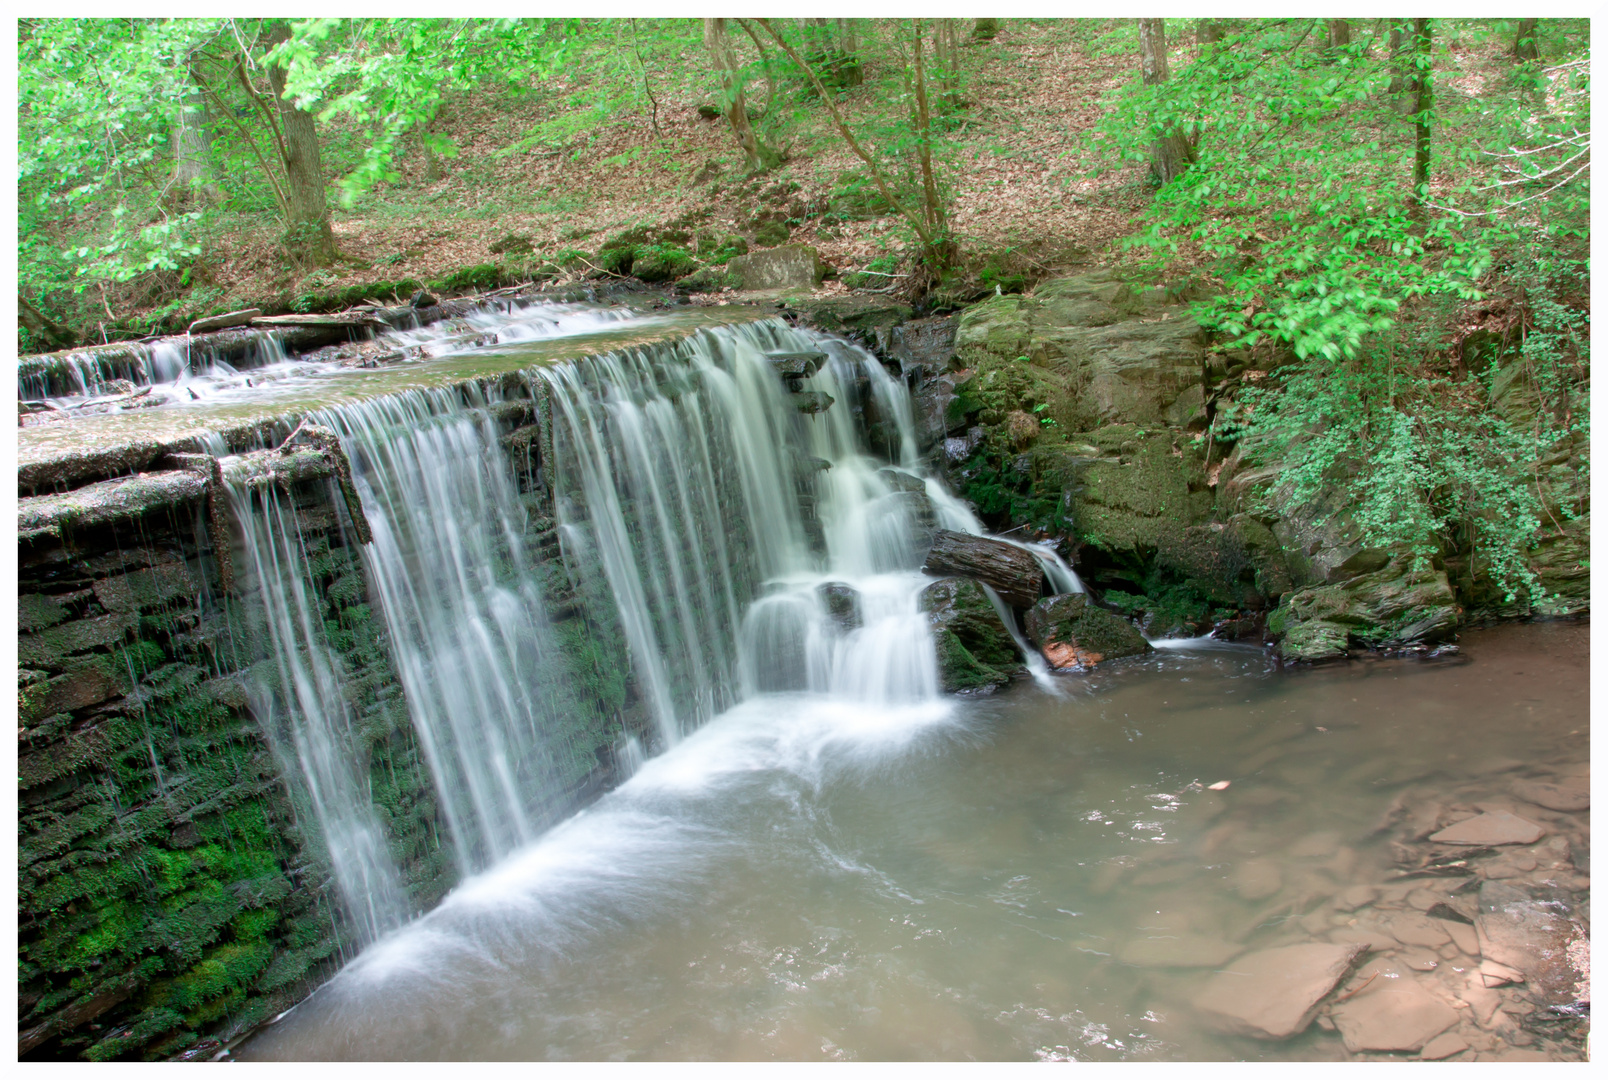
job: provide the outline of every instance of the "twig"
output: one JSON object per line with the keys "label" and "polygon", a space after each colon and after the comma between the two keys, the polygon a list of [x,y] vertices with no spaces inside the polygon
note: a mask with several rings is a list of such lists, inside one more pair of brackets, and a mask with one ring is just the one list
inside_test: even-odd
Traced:
{"label": "twig", "polygon": [[1368,979],[1359,986],[1335,999],[1335,1003],[1341,1003],[1355,996],[1368,987],[1380,975],[1377,969]]}

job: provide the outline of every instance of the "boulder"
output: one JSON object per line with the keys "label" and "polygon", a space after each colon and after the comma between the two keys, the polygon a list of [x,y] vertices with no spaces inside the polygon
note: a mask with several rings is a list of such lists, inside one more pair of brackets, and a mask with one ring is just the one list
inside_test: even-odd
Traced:
{"label": "boulder", "polygon": [[948,530],[938,530],[922,569],[934,575],[960,575],[988,584],[1008,604],[1016,608],[1028,608],[1037,602],[1041,594],[1044,577],[1042,567],[1034,556],[1020,548],[996,539]]}
{"label": "boulder", "polygon": [[1417,1051],[1459,1021],[1458,1011],[1425,989],[1414,978],[1379,979],[1353,998],[1334,1007],[1332,1017],[1348,1051]]}
{"label": "boulder", "polygon": [[816,594],[828,616],[844,631],[855,630],[863,625],[863,617],[860,609],[859,594],[853,587],[841,582],[827,582],[816,587]]}
{"label": "boulder", "polygon": [[[1445,640],[1456,628],[1460,610],[1444,572],[1425,567],[1413,569],[1405,556],[1389,556],[1383,568],[1359,574],[1337,584],[1303,588],[1287,595],[1268,620],[1268,631],[1285,638],[1280,651],[1287,659],[1317,659],[1342,653],[1348,643],[1366,647],[1394,647]],[[1373,566],[1375,553],[1361,552],[1357,560]],[[1304,631],[1300,627],[1316,623]]]}
{"label": "boulder", "polygon": [[801,380],[815,374],[828,359],[827,353],[815,351],[804,352],[776,352],[764,354],[775,371],[786,380]]}
{"label": "boulder", "polygon": [[650,283],[660,283],[683,277],[691,273],[696,268],[696,260],[686,251],[670,246],[656,245],[637,247],[630,264],[630,273],[640,280]]}
{"label": "boulder", "polygon": [[827,268],[820,258],[815,247],[797,244],[770,248],[730,259],[726,270],[737,279],[742,290],[770,290],[800,288],[814,288],[825,276]]}
{"label": "boulder", "polygon": [[975,580],[950,577],[926,586],[918,600],[933,629],[942,684],[945,692],[988,691],[1008,681],[1023,665],[1014,640],[1002,622],[991,600]]}
{"label": "boulder", "polygon": [[812,415],[824,412],[831,408],[836,400],[829,395],[820,391],[800,391],[787,395],[798,412]]}
{"label": "boulder", "polygon": [[1047,661],[1055,668],[1089,667],[1101,661],[1151,652],[1153,648],[1131,623],[1090,603],[1086,594],[1075,593],[1058,595],[1041,599],[1027,612],[1024,621],[1027,636],[1041,651]]}
{"label": "boulder", "polygon": [[1216,974],[1193,999],[1194,1006],[1231,1032],[1266,1039],[1284,1039],[1304,1031],[1316,1013],[1319,1002],[1333,989],[1365,949],[1361,944],[1308,943],[1258,951],[1234,960],[1228,968]]}

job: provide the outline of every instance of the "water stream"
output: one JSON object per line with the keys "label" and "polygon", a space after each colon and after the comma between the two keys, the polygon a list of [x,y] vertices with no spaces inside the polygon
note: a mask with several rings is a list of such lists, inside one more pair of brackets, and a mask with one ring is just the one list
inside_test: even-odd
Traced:
{"label": "water stream", "polygon": [[[1469,663],[1389,661],[1346,669],[1282,671],[1261,650],[1196,639],[1077,677],[1051,674],[1000,605],[1032,675],[990,699],[944,697],[920,592],[933,580],[919,572],[934,529],[983,530],[920,459],[907,390],[863,349],[771,321],[706,328],[673,341],[539,363],[533,343],[635,320],[632,312],[527,309],[482,318],[507,355],[499,391],[428,384],[324,405],[308,417],[340,435],[374,539],[361,557],[465,881],[435,910],[410,922],[350,754],[348,699],[308,597],[292,514],[272,493],[233,493],[277,666],[279,688],[258,704],[305,786],[365,951],[309,1000],[240,1049],[254,1058],[922,1058],[1336,1058],[1334,1035],[1316,1030],[1277,1047],[1219,1034],[1188,1005],[1208,972],[1151,964],[1147,942],[1203,938],[1239,950],[1336,933],[1345,913],[1324,905],[1353,884],[1390,882],[1391,835],[1377,823],[1403,797],[1447,806],[1503,798],[1524,770],[1578,768],[1586,759],[1584,629],[1571,625],[1470,635]],[[581,769],[565,739],[567,708],[540,584],[546,557],[531,546],[533,509],[490,408],[522,386],[544,425],[540,463],[567,575],[614,605],[653,730],[618,741],[621,787],[554,826]],[[1082,591],[1076,574],[1050,550],[1027,544],[1056,592]],[[1579,820],[1556,814],[1547,826],[1582,851],[1590,840]],[[1497,658],[1516,654],[1537,677],[1493,679]],[[818,367],[787,384],[776,361],[803,353]],[[880,418],[885,457],[868,451],[863,416]],[[446,330],[406,331],[424,346]]]}

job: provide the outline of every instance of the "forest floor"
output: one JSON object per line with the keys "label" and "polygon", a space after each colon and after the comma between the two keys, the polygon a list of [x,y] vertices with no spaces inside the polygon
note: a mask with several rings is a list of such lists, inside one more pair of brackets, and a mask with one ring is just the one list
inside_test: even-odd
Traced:
{"label": "forest floor", "polygon": [[[833,130],[825,110],[783,81],[773,98],[777,123],[769,137],[790,152],[785,164],[751,183],[727,123],[700,117],[698,107],[713,102],[715,81],[705,50],[690,42],[651,54],[643,66],[656,102],[657,132],[646,93],[603,101],[587,73],[554,77],[519,95],[466,93],[446,100],[432,130],[453,139],[459,155],[441,163],[442,178],[428,180],[425,154],[414,148],[395,163],[399,176],[331,212],[341,261],[309,273],[288,268],[279,241],[283,225],[270,211],[215,213],[191,289],[112,288],[104,311],[125,329],[251,305],[281,308],[297,295],[337,293],[375,282],[428,281],[495,259],[490,246],[514,233],[528,238],[538,255],[595,247],[618,230],[699,214],[704,228],[752,236],[748,223],[757,188],[779,182],[798,185],[791,197],[812,210],[791,228],[790,242],[811,244],[840,272],[908,263],[908,228],[895,216],[822,214],[862,166]],[[1034,281],[1084,263],[1119,263],[1153,193],[1145,162],[1123,160],[1097,128],[1115,91],[1135,77],[1138,60],[1134,24],[1089,20],[1008,20],[995,40],[966,42],[960,124],[946,135],[941,160],[951,200],[951,224],[972,277],[986,263]],[[840,102],[851,127],[875,145],[894,124],[900,60],[874,40],[863,53],[865,80]],[[1460,70],[1445,84],[1451,92],[1477,93],[1483,72],[1501,63],[1498,47],[1462,51],[1452,46]],[[325,168],[337,177],[360,133],[331,130]],[[1194,41],[1181,33],[1172,48],[1174,68],[1193,59]],[[763,78],[749,84],[749,104],[764,103],[767,84]],[[630,43],[621,30],[616,66]]]}

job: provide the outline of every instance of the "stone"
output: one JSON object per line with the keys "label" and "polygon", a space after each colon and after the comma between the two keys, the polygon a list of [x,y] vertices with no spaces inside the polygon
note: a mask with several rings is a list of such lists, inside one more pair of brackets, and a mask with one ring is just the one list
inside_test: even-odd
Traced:
{"label": "stone", "polygon": [[109,612],[129,612],[159,607],[175,598],[195,596],[199,591],[199,586],[183,562],[160,563],[152,567],[98,580],[93,587],[96,598]]}
{"label": "stone", "polygon": [[1029,639],[1037,646],[1048,663],[1056,669],[1087,668],[1106,660],[1147,653],[1154,649],[1129,622],[1089,603],[1085,594],[1063,594],[1042,599],[1027,612],[1024,622]]}
{"label": "stone", "polygon": [[1333,902],[1336,909],[1342,911],[1351,911],[1372,903],[1378,899],[1379,893],[1377,888],[1370,885],[1360,884],[1348,887],[1336,896]]}
{"label": "stone", "polygon": [[1589,809],[1590,805],[1589,777],[1568,777],[1557,783],[1538,780],[1518,780],[1510,788],[1518,797],[1547,809],[1562,812],[1577,812]]}
{"label": "stone", "polygon": [[824,277],[827,267],[821,260],[816,249],[807,245],[795,244],[769,248],[733,258],[727,264],[727,272],[735,277],[743,290],[771,290],[795,288],[814,288]]}
{"label": "stone", "polygon": [[1538,824],[1504,811],[1488,811],[1477,816],[1454,824],[1430,836],[1431,842],[1463,845],[1486,846],[1533,843],[1545,835],[1545,829]]}
{"label": "stone", "polygon": [[796,409],[801,413],[812,415],[824,412],[831,408],[835,401],[830,395],[820,391],[802,391],[789,394],[789,399]]}
{"label": "stone", "polygon": [[492,254],[528,254],[535,249],[531,238],[528,234],[516,233],[508,233],[488,246],[488,251]]}
{"label": "stone", "polygon": [[1323,620],[1310,620],[1291,627],[1279,644],[1279,653],[1285,660],[1297,662],[1313,662],[1323,660],[1343,658],[1346,654],[1349,641],[1349,634],[1345,627]]}
{"label": "stone", "polygon": [[1469,1042],[1456,1032],[1446,1031],[1425,1043],[1418,1056],[1424,1060],[1443,1060],[1469,1048]]}
{"label": "stone", "polygon": [[439,302],[437,298],[426,290],[418,290],[411,297],[409,303],[410,307],[417,309],[436,306]]}
{"label": "stone", "polygon": [[1236,867],[1231,880],[1238,895],[1247,900],[1261,900],[1275,895],[1284,884],[1279,864],[1271,859],[1252,859]]}
{"label": "stone", "polygon": [[57,597],[34,593],[29,593],[18,597],[18,627],[21,632],[30,633],[45,629],[64,621],[70,614]]}
{"label": "stone", "polygon": [[1403,962],[1413,971],[1426,972],[1435,970],[1440,966],[1441,958],[1437,953],[1421,948],[1414,948],[1406,951],[1402,956]]}
{"label": "stone", "polygon": [[1122,962],[1142,967],[1181,968],[1216,968],[1244,951],[1244,946],[1218,938],[1186,932],[1163,937],[1139,938],[1129,942],[1120,952],[1119,958]]}
{"label": "stone", "polygon": [[1562,1005],[1574,1001],[1582,974],[1570,954],[1570,945],[1580,937],[1562,904],[1548,897],[1537,898],[1520,886],[1488,880],[1479,889],[1481,913],[1476,920],[1481,956],[1523,973],[1531,998],[1546,1004]]}
{"label": "stone", "polygon": [[860,609],[859,594],[853,587],[841,582],[828,582],[817,586],[816,593],[829,617],[845,631],[856,629],[863,625],[863,618]]}
{"label": "stone", "polygon": [[196,320],[187,327],[187,334],[194,334],[247,325],[255,318],[259,317],[264,313],[258,308],[248,308]]}
{"label": "stone", "polygon": [[1477,932],[1472,925],[1452,920],[1442,919],[1438,921],[1443,930],[1445,930],[1452,942],[1462,953],[1470,957],[1480,957],[1480,952]]}
{"label": "stone", "polygon": [[1429,992],[1414,979],[1378,979],[1352,998],[1335,1006],[1331,1014],[1347,1049],[1354,1053],[1362,1051],[1416,1051],[1460,1020],[1457,1010]]}
{"label": "stone", "polygon": [[633,254],[630,271],[632,276],[649,283],[662,283],[687,276],[696,269],[696,260],[687,252],[679,248],[661,245],[637,247]]}
{"label": "stone", "polygon": [[767,360],[776,372],[785,379],[801,379],[813,376],[828,359],[827,353],[814,351],[801,352],[774,352],[765,354]]}
{"label": "stone", "polygon": [[1390,916],[1389,929],[1393,936],[1404,945],[1416,946],[1437,947],[1450,941],[1450,936],[1444,929],[1439,921],[1415,912],[1396,912]]}
{"label": "stone", "polygon": [[988,691],[1008,681],[1014,673],[1022,669],[1022,661],[1014,640],[1002,622],[992,602],[977,582],[964,578],[945,578],[926,587],[919,596],[919,603],[933,630],[942,685],[946,692]]}
{"label": "stone", "polygon": [[18,637],[18,663],[60,671],[67,663],[72,654],[117,644],[139,625],[137,617],[130,613],[117,612],[103,616],[67,622],[33,634],[23,634]]}
{"label": "stone", "polygon": [[996,539],[948,530],[940,530],[935,533],[933,543],[922,568],[925,572],[939,576],[957,575],[967,577],[988,585],[1011,607],[1030,608],[1040,599],[1044,577],[1042,566],[1033,555],[1019,547]]}
{"label": "stone", "polygon": [[1483,985],[1492,988],[1525,981],[1523,972],[1488,958],[1482,960],[1478,969]]}
{"label": "stone", "polygon": [[1283,1039],[1300,1033],[1309,1025],[1322,999],[1329,994],[1364,950],[1357,944],[1306,943],[1258,951],[1238,958],[1211,979],[1193,999],[1194,1006],[1231,1032],[1267,1039]]}
{"label": "stone", "polygon": [[1500,1008],[1502,997],[1496,990],[1485,986],[1479,972],[1468,972],[1464,985],[1456,989],[1457,997],[1470,1007],[1472,1017],[1480,1027],[1485,1028],[1492,1026],[1493,1020]]}

